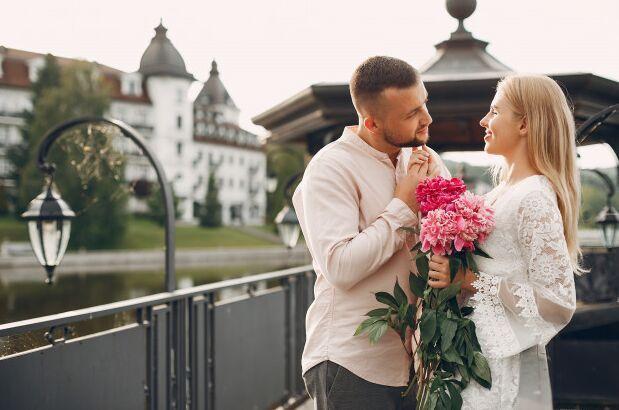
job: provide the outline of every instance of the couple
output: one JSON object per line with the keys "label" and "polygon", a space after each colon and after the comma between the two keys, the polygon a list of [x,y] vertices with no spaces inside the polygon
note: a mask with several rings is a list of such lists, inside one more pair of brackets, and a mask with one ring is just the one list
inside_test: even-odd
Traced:
{"label": "couple", "polygon": [[[417,71],[406,62],[390,57],[371,57],[354,70],[349,89],[360,121],[356,127],[347,127],[339,139],[323,148],[311,161],[292,199],[316,270],[315,298],[306,315],[307,338],[302,360],[304,381],[317,409],[414,409],[414,394],[400,398],[409,378],[409,357],[395,332],[388,331],[378,343],[371,346],[367,337],[352,336],[368,310],[380,307],[373,294],[379,291],[391,292],[397,277],[412,304],[416,299],[408,290],[408,271],[417,272],[408,250],[412,243],[399,228],[420,223],[415,190],[421,180],[438,175],[450,177],[439,156],[427,146],[432,119],[425,105],[429,97]],[[483,247],[494,259],[476,258],[480,274],[460,270],[454,280],[462,282],[463,302],[475,308],[471,318],[476,324],[478,339],[491,368],[493,383],[490,391],[473,382],[462,392],[464,409],[552,409],[545,345],[570,320],[575,309],[574,273],[581,270],[578,260],[577,225],[579,209],[579,179],[576,166],[575,133],[572,115],[561,89],[552,79],[544,76],[512,75],[500,81],[488,114],[479,122],[485,130],[485,152],[504,157],[504,165],[494,171],[498,184],[484,199],[494,208],[496,225]],[[430,261],[430,286],[440,289],[450,284],[448,258],[434,255]]]}

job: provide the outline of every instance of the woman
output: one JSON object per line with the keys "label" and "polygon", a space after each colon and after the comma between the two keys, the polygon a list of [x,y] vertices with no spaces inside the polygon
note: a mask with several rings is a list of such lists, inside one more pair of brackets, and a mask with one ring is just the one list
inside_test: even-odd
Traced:
{"label": "woman", "polygon": [[[491,391],[472,381],[463,392],[463,409],[552,409],[552,404],[545,346],[571,319],[576,303],[573,273],[580,272],[577,233],[580,196],[579,176],[576,164],[575,133],[572,114],[561,88],[550,77],[533,75],[512,75],[499,82],[490,110],[480,123],[485,130],[485,152],[502,156],[505,163],[494,172],[498,184],[485,198],[495,211],[495,229],[484,244],[484,249],[493,259],[476,257],[479,273],[459,272],[455,280],[462,281],[462,288],[470,297],[468,303],[475,308],[471,318],[475,323],[480,344],[491,368],[493,382]],[[450,282],[447,258],[434,255],[430,262],[430,286],[444,289]]]}

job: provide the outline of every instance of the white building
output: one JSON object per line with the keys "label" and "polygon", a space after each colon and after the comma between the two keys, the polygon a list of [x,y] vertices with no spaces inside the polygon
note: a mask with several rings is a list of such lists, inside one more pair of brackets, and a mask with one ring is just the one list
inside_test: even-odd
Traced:
{"label": "white building", "polygon": [[[161,23],[155,30],[155,35],[142,56],[138,71],[129,73],[95,63],[96,68],[110,86],[112,100],[108,116],[127,122],[143,134],[161,162],[168,178],[173,183],[175,194],[180,198],[181,221],[195,222],[200,204],[205,200],[209,173],[215,172],[219,187],[219,196],[224,224],[242,224],[255,225],[263,223],[266,209],[266,157],[257,136],[239,127],[239,111],[219,78],[219,72],[214,61],[209,77],[194,102],[188,96],[189,88],[196,80],[186,69],[182,56],[167,37],[167,30]],[[31,109],[30,88],[44,62],[43,54],[0,47],[0,183],[10,186],[12,182],[6,178],[10,170],[6,155],[7,147],[22,140],[19,127],[23,124],[22,111]],[[156,181],[154,171],[146,159],[140,156],[128,140],[124,144],[126,152],[130,153],[126,170],[126,181],[147,180]],[[130,203],[131,210],[144,210],[145,204],[133,197]],[[76,61],[68,58],[57,58],[61,67]]]}

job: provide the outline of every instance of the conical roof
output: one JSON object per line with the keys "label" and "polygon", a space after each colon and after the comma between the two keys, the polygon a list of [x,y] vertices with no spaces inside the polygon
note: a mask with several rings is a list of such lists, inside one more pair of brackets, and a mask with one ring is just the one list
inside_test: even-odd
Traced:
{"label": "conical roof", "polygon": [[191,74],[187,72],[184,61],[180,54],[166,35],[167,29],[160,23],[155,29],[155,34],[141,58],[139,72],[146,76],[154,76],[152,75],[178,77],[192,80],[196,79]]}
{"label": "conical roof", "polygon": [[225,87],[219,76],[219,73],[216,61],[213,60],[210,72],[210,75],[196,99],[198,101],[202,101],[204,96],[208,96],[208,104],[222,104],[237,108]]}

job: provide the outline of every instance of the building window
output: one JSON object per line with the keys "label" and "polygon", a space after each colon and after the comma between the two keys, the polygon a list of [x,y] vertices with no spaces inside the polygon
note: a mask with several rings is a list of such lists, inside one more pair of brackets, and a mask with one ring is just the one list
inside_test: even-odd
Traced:
{"label": "building window", "polygon": [[177,116],[177,127],[178,129],[182,129],[182,116],[178,115],[180,116]]}
{"label": "building window", "polygon": [[240,180],[239,183],[241,189],[243,189],[245,185],[245,181],[244,180]]}
{"label": "building window", "polygon": [[229,156],[229,161],[227,161],[231,164],[235,163],[234,162],[234,159],[232,155]]}
{"label": "building window", "polygon": [[244,158],[242,155],[239,159],[241,167],[242,166],[244,165]]}
{"label": "building window", "polygon": [[182,154],[183,143],[181,142],[177,142],[177,155],[179,156],[183,155]]}
{"label": "building window", "polygon": [[184,93],[182,89],[178,89],[177,92],[177,101],[178,103],[182,103],[184,100]]}
{"label": "building window", "polygon": [[234,187],[234,181],[231,177],[229,180],[229,187],[232,188]]}

